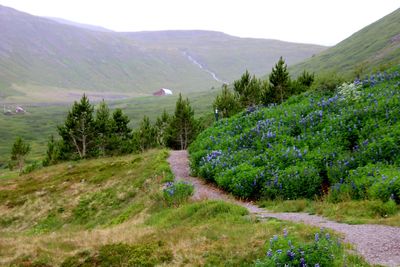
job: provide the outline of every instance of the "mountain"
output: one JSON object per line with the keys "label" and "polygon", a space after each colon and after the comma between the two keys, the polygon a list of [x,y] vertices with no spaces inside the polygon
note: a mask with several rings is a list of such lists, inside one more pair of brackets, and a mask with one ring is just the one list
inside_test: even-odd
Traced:
{"label": "mountain", "polygon": [[282,54],[289,64],[299,62],[327,48],[315,45],[291,43],[274,40],[253,39],[233,37],[220,32],[198,31],[174,31],[125,33],[96,31],[66,24],[49,19],[30,15],[4,6],[0,6],[0,99],[37,99],[42,101],[50,98],[66,100],[71,94],[77,96],[84,91],[107,92],[118,93],[117,96],[109,95],[109,97],[119,97],[121,92],[126,95],[147,95],[163,87],[183,92],[202,91],[221,85],[224,80],[228,82],[238,78],[246,69],[257,75],[266,74]]}
{"label": "mountain", "polygon": [[107,29],[103,27],[99,26],[92,25],[88,24],[79,23],[75,22],[60,18],[52,17],[44,17],[54,21],[55,21],[59,23],[77,27],[85,29],[89,29],[89,30],[105,32],[112,32],[112,30]]}
{"label": "mountain", "polygon": [[305,69],[310,71],[319,72],[335,72],[352,78],[357,73],[365,74],[375,69],[383,68],[400,63],[400,9],[397,10],[377,21],[355,33],[345,40],[313,57],[291,67],[290,71],[296,75]]}

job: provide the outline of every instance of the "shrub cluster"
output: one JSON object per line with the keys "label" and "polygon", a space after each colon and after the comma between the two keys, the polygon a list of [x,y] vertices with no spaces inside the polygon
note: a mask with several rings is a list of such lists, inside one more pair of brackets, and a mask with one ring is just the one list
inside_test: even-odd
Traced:
{"label": "shrub cluster", "polygon": [[344,250],[338,239],[331,238],[330,234],[321,229],[320,232],[315,233],[313,242],[307,243],[301,243],[299,242],[285,230],[284,231],[283,237],[275,236],[271,238],[268,244],[268,248],[266,253],[266,257],[257,261],[255,266],[299,266],[303,267],[308,266],[335,266],[337,262],[342,262],[341,258],[344,252]]}
{"label": "shrub cluster", "polygon": [[176,182],[168,182],[165,184],[165,188],[163,190],[163,196],[164,200],[168,206],[178,206],[188,200],[190,196],[192,196],[194,192],[194,188],[193,185],[183,181],[180,181]]}
{"label": "shrub cluster", "polygon": [[331,195],[349,195],[355,199],[371,198],[380,199],[385,202],[391,199],[399,203],[400,197],[398,167],[400,160],[400,78],[398,70],[388,73],[380,73],[339,87],[333,92],[316,90],[292,97],[280,105],[271,105],[266,108],[250,108],[232,118],[219,121],[199,135],[189,149],[191,157],[191,168],[197,174],[242,198],[274,198],[279,197],[287,199],[310,198],[330,192]]}

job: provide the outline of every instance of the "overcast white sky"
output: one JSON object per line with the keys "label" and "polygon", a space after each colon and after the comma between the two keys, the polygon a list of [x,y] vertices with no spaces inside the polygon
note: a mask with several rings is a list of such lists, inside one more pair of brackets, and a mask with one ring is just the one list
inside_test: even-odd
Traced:
{"label": "overcast white sky", "polygon": [[36,15],[57,17],[83,23],[101,26],[117,31],[132,31],[182,29],[197,29],[221,31],[236,36],[278,39],[288,41],[329,45],[334,45],[359,30],[400,7],[400,0],[277,0],[273,1],[267,0],[202,0],[198,1],[184,0],[54,0],[0,0],[0,4]]}

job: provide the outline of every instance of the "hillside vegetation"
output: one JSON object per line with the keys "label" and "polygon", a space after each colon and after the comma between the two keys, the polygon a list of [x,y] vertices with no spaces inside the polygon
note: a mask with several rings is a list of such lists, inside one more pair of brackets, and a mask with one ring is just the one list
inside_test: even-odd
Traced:
{"label": "hillside vegetation", "polygon": [[[302,225],[272,220],[261,222],[249,216],[247,210],[241,207],[219,201],[183,202],[178,205],[171,206],[165,201],[164,194],[165,182],[172,182],[173,177],[166,159],[168,151],[152,150],[142,154],[65,163],[45,168],[16,178],[0,179],[0,265],[6,266],[152,266],[161,264],[166,266],[197,265],[219,266],[221,265],[252,266],[257,259],[261,260],[259,266],[270,266],[261,262],[271,262],[265,256],[266,250],[265,241],[273,238],[277,240],[274,249],[287,247],[285,239],[279,240],[277,235],[285,231],[296,246],[312,243],[316,229]],[[335,247],[335,266],[342,266],[346,263],[368,266],[356,256],[343,254],[343,248]],[[305,257],[309,263],[318,260],[318,249],[313,253],[314,249],[307,250]],[[321,246],[331,245],[324,241]]]}
{"label": "hillside vegetation", "polygon": [[364,80],[342,85],[332,92],[311,91],[291,98],[282,104],[268,107],[251,108],[232,118],[219,121],[212,127],[204,131],[190,147],[192,169],[195,173],[239,197],[255,199],[286,199],[313,198],[327,194],[333,202],[345,199],[377,199],[395,206],[394,202],[400,203],[400,179],[398,175],[398,166],[400,159],[400,123],[399,119],[400,83],[399,67],[393,71],[375,74]]}
{"label": "hillside vegetation", "polygon": [[294,75],[299,75],[304,69],[318,73],[329,73],[336,72],[342,75],[352,78],[358,75],[364,76],[372,71],[382,70],[389,66],[393,66],[400,63],[400,29],[399,25],[400,17],[400,9],[399,9],[355,33],[335,46],[324,51],[290,68]]}
{"label": "hillside vegetation", "polygon": [[[70,101],[72,95],[80,94],[84,91],[92,91],[101,92],[100,97],[111,99],[129,96],[148,95],[162,88],[171,88],[175,93],[184,92],[203,91],[221,85],[221,81],[229,81],[240,75],[246,68],[257,74],[265,74],[280,55],[285,56],[290,64],[296,63],[326,48],[315,45],[299,44],[270,40],[238,38],[217,32],[199,31],[177,31],[134,33],[100,32],[60,23],[53,20],[30,15],[0,5],[0,79],[0,100],[10,102],[30,99],[32,95],[40,102],[52,97],[59,101]],[[220,81],[215,80],[211,73],[215,74]]]}

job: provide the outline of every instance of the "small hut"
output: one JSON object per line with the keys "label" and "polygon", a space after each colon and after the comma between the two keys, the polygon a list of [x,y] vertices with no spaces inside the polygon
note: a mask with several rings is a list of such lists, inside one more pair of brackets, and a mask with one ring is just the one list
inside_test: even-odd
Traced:
{"label": "small hut", "polygon": [[15,113],[20,114],[24,114],[26,112],[22,107],[18,106],[15,108]]}
{"label": "small hut", "polygon": [[172,90],[164,88],[162,88],[156,92],[153,93],[154,96],[162,96],[173,95]]}

